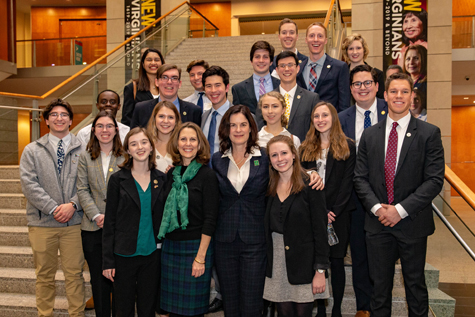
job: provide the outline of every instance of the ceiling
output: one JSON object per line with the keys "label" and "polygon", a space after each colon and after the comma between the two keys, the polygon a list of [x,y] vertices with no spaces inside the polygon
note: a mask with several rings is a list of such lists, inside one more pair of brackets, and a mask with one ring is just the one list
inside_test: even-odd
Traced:
{"label": "ceiling", "polygon": [[30,8],[33,6],[50,6],[48,7],[62,6],[106,6],[106,0],[17,0],[16,5],[17,11],[26,13],[30,12]]}

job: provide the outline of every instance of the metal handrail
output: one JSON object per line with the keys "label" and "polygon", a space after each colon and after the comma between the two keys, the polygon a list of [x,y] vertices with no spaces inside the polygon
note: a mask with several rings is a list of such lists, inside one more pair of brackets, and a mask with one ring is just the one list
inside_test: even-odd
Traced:
{"label": "metal handrail", "polygon": [[457,239],[460,244],[470,256],[475,262],[475,254],[473,251],[464,240],[453,227],[442,213],[435,205],[436,204],[432,203],[432,208],[434,211],[449,230],[456,239]]}
{"label": "metal handrail", "polygon": [[475,195],[471,189],[451,170],[451,168],[446,165],[445,172],[445,178],[447,181],[460,195],[470,206],[474,211],[475,209]]}
{"label": "metal handrail", "polygon": [[189,3],[188,2],[188,6],[198,14],[206,21],[213,26],[216,31],[219,31],[219,28],[215,25],[203,15],[195,8]]}
{"label": "metal handrail", "polygon": [[81,36],[71,37],[55,38],[51,38],[35,39],[17,40],[16,39],[17,44],[19,42],[28,42],[41,41],[60,40],[78,39],[93,38],[98,38],[107,37],[107,35],[99,35],[95,36]]}

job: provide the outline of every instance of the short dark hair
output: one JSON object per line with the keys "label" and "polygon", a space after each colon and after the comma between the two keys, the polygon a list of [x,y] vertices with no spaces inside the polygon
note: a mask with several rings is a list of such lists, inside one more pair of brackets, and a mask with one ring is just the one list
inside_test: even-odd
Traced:
{"label": "short dark hair", "polygon": [[396,64],[392,64],[391,66],[390,64],[386,70],[386,72],[391,69],[397,69],[399,73],[400,71],[402,74],[403,70],[402,67]]}
{"label": "short dark hair", "polygon": [[420,39],[421,40],[427,42],[427,33],[428,23],[427,25],[428,20],[428,16],[427,11],[421,8],[421,11],[405,11],[402,17],[402,23],[408,15],[412,15],[416,17],[420,20],[421,20],[423,29],[421,33],[417,39],[412,40],[408,38],[405,35],[403,31],[402,41],[405,45],[409,45],[411,41],[415,42],[416,41]]}
{"label": "short dark hair", "polygon": [[118,93],[114,91],[109,89],[106,89],[102,91],[97,95],[97,99],[96,102],[99,103],[99,98],[102,93],[106,92],[110,92],[114,93],[117,97],[118,101],[118,104],[120,104],[120,97]]}
{"label": "short dark hair", "polygon": [[294,52],[288,51],[283,51],[277,55],[275,65],[276,69],[278,66],[279,59],[280,60],[289,57],[293,57],[295,61],[297,66],[299,66],[299,61],[297,56]]}
{"label": "short dark hair", "polygon": [[192,60],[194,61],[190,62],[186,69],[187,72],[190,73],[191,69],[196,66],[202,66],[205,70],[209,69],[210,66],[209,66],[208,62],[207,62],[203,60]]}
{"label": "short dark hair", "polygon": [[110,118],[113,122],[116,129],[116,133],[113,139],[112,154],[116,157],[122,156],[122,146],[118,129],[118,125],[116,120],[112,112],[108,111],[102,110],[96,116],[91,126],[91,133],[89,141],[86,147],[86,151],[90,153],[92,161],[93,160],[97,159],[100,155],[101,150],[99,141],[95,134],[95,129],[96,123],[99,118],[106,117]]}
{"label": "short dark hair", "polygon": [[132,156],[128,154],[129,146],[129,140],[131,136],[138,134],[142,132],[148,139],[152,148],[150,155],[148,156],[149,160],[148,165],[149,170],[156,169],[155,154],[155,147],[154,143],[153,138],[150,134],[145,128],[139,127],[135,127],[128,132],[125,138],[123,146],[123,155],[125,159],[123,163],[119,165],[119,168],[124,169],[128,169],[128,170],[132,169],[134,160]]}
{"label": "short dark hair", "polygon": [[230,134],[230,119],[232,115],[239,113],[243,114],[249,122],[250,129],[251,129],[249,138],[247,142],[246,149],[246,153],[251,153],[252,149],[256,147],[259,147],[257,142],[258,140],[258,132],[257,125],[248,107],[243,105],[236,105],[229,108],[222,118],[219,128],[218,134],[220,141],[220,151],[223,155],[227,150],[232,148],[232,143],[229,136]]}
{"label": "short dark hair", "polygon": [[202,82],[204,87],[205,85],[206,79],[207,77],[216,75],[222,77],[224,85],[227,86],[229,83],[229,75],[226,70],[225,70],[219,66],[216,66],[214,65],[204,72],[202,76]]}
{"label": "short dark hair", "polygon": [[375,69],[370,66],[366,64],[362,64],[364,65],[359,65],[353,68],[350,72],[350,86],[351,86],[353,82],[353,78],[356,73],[363,72],[367,72],[371,73],[371,75],[375,84],[378,83],[378,75]]}
{"label": "short dark hair", "polygon": [[181,67],[180,69],[177,65],[171,64],[164,64],[158,69],[157,74],[157,78],[161,78],[164,72],[174,69],[175,69],[178,71],[179,75],[179,80],[181,80]]}
{"label": "short dark hair", "polygon": [[405,80],[410,84],[411,90],[412,91],[414,91],[414,86],[412,78],[408,74],[404,73],[394,73],[386,79],[385,85],[385,89],[387,93],[391,82],[395,80]]}
{"label": "short dark hair", "polygon": [[71,106],[68,102],[63,100],[59,98],[56,98],[51,101],[46,107],[43,112],[43,118],[48,121],[50,113],[54,107],[59,106],[60,106],[66,109],[69,115],[69,119],[73,121],[73,110]]}
{"label": "short dark hair", "polygon": [[178,141],[181,131],[186,128],[192,129],[196,132],[199,144],[199,148],[196,155],[195,160],[199,163],[204,165],[208,164],[211,156],[210,151],[210,147],[208,142],[200,127],[192,122],[185,122],[177,128],[175,128],[169,141],[167,145],[167,151],[170,155],[175,166],[184,164],[178,149]]}
{"label": "short dark hair", "polygon": [[254,57],[255,52],[260,49],[268,51],[271,62],[272,62],[274,58],[274,54],[275,50],[273,46],[266,41],[257,41],[252,45],[250,53],[250,61],[252,61]]}
{"label": "short dark hair", "polygon": [[296,23],[292,20],[288,18],[284,18],[279,24],[279,33],[280,35],[282,25],[287,24],[294,24],[296,29],[296,34],[298,34],[298,27]]}

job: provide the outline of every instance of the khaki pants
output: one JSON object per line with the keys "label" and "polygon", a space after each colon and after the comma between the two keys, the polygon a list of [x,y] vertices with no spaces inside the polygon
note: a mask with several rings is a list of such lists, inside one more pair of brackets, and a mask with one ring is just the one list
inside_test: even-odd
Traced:
{"label": "khaki pants", "polygon": [[69,316],[84,316],[85,302],[85,291],[83,274],[84,258],[82,247],[80,224],[73,226],[56,228],[44,227],[29,227],[29,237],[33,252],[36,276],[37,276],[36,287],[36,301],[39,316],[53,316],[53,311],[55,296],[55,276],[58,264],[58,248],[60,252],[61,265],[65,278],[65,287],[69,306],[68,310]]}

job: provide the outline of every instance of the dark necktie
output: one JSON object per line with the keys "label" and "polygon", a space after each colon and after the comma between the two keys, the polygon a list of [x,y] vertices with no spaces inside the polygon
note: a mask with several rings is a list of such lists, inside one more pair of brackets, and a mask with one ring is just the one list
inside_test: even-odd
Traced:
{"label": "dark necktie", "polygon": [[216,125],[216,118],[218,114],[217,110],[212,113],[212,116],[209,128],[208,136],[208,140],[210,147],[211,156],[213,155],[215,151],[214,146],[215,141]]}
{"label": "dark necktie", "polygon": [[366,129],[371,126],[371,119],[370,117],[371,111],[367,110],[366,112],[365,110],[364,116],[365,114],[364,123],[364,129]]}
{"label": "dark necktie", "polygon": [[385,171],[385,181],[387,190],[388,202],[391,205],[394,201],[394,181],[396,169],[398,139],[398,137],[396,129],[398,125],[398,122],[394,122],[391,130],[389,136],[386,154],[386,158],[384,167]]}
{"label": "dark necktie", "polygon": [[61,139],[58,143],[57,154],[58,173],[59,174],[61,174],[62,167],[64,159],[65,153],[64,154],[63,142]]}
{"label": "dark necktie", "polygon": [[317,75],[316,71],[317,63],[311,63],[310,66],[311,66],[310,70],[309,79],[309,86],[311,89],[311,91],[314,91],[317,85]]}
{"label": "dark necktie", "polygon": [[198,95],[199,93],[199,97],[197,102],[197,106],[199,106],[200,107],[202,112],[203,112],[203,98],[204,92],[199,92]]}

